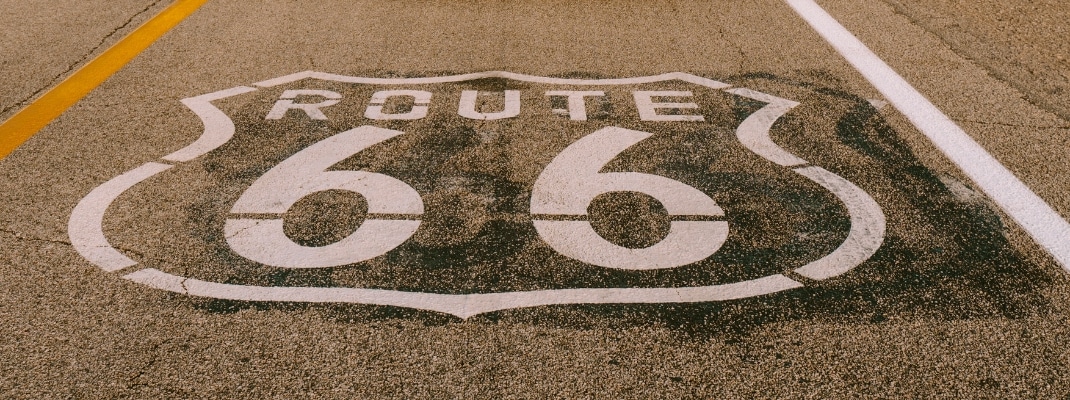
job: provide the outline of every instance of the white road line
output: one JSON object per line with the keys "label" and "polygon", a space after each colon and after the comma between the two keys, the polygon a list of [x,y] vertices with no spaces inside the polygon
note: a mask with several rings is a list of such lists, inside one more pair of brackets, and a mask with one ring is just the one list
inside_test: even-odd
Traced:
{"label": "white road line", "polygon": [[1060,263],[1063,268],[1070,271],[1070,225],[1042,199],[1031,190],[1010,171],[971,138],[956,124],[816,3],[812,0],[785,0],[786,2],[902,113],[941,151]]}

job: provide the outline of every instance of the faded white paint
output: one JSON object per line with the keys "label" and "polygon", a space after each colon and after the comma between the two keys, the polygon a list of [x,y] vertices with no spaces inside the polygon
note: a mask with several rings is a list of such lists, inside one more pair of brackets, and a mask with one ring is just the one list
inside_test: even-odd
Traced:
{"label": "faded white paint", "polygon": [[222,99],[258,90],[252,87],[241,86],[181,100],[184,104],[200,118],[204,126],[204,130],[201,136],[192,144],[161,158],[173,162],[186,162],[208,153],[229,141],[233,136],[235,128],[231,119],[225,113],[214,106],[211,101]]}
{"label": "faded white paint", "polygon": [[[400,243],[417,228],[423,208],[419,194],[395,178],[363,171],[327,171],[331,164],[402,133],[368,126],[347,131],[315,144],[279,164],[254,183],[234,206],[232,212],[254,214],[259,218],[243,217],[229,219],[225,228],[229,241],[240,247],[291,267],[309,267],[306,263],[287,259],[282,253],[305,253],[281,233],[281,214],[304,195],[326,189],[354,190],[368,198],[370,213],[413,214],[413,220],[367,220],[358,231],[367,230],[335,244],[349,249],[365,246],[361,258],[388,251],[391,243]],[[492,310],[553,304],[594,303],[657,303],[718,301],[757,296],[803,286],[781,274],[747,281],[713,286],[662,288],[587,288],[518,292],[454,295],[353,288],[269,287],[225,284],[188,279],[148,268],[128,274],[123,277],[162,290],[224,299],[262,301],[347,302],[412,307],[449,313],[464,318]],[[723,211],[703,192],[661,176],[628,172],[598,173],[601,167],[626,149],[648,137],[648,133],[609,126],[585,137],[557,156],[537,180],[532,199],[532,214],[553,215],[583,215],[594,196],[607,191],[638,191],[655,196],[672,215],[723,216]],[[872,254],[883,239],[883,214],[868,195],[842,178],[814,166],[794,169],[841,198],[851,215],[852,228],[847,240],[835,252],[794,272],[820,280],[847,271]],[[170,167],[165,164],[150,163],[103,183],[77,205],[69,223],[72,242],[86,259],[109,271],[132,267],[137,263],[109,245],[100,226],[108,206],[130,187]],[[678,80],[718,89],[728,88],[726,84],[682,73],[622,79],[582,80],[535,77],[504,72],[491,72],[443,77],[407,79],[358,78],[312,72],[304,72],[263,82],[257,86],[272,86],[307,78],[374,84],[414,84],[452,82],[491,77],[570,85],[613,85]],[[233,136],[233,122],[209,102],[256,90],[248,87],[239,87],[183,100],[204,122],[204,133],[195,143],[164,158],[173,161],[188,161],[225,143]],[[748,90],[735,93],[771,103],[740,125],[739,136],[751,150],[781,165],[804,165],[801,160],[775,145],[767,135],[772,123],[794,103]],[[679,248],[708,246],[727,233],[727,221],[673,221],[670,236],[658,244],[680,242]],[[344,264],[347,251],[329,250],[321,254],[304,254],[296,258],[317,260],[322,266]],[[558,246],[562,248],[600,241],[590,237]],[[508,92],[503,112],[483,116],[495,117],[512,113]],[[535,221],[536,226],[546,223],[587,221],[542,220]],[[690,103],[650,103],[652,111],[665,104],[677,105]],[[647,256],[658,267],[662,256]],[[516,94],[515,111],[519,111],[519,98]]]}
{"label": "faded white paint", "polygon": [[615,79],[570,79],[535,76],[502,71],[490,71],[466,74],[435,77],[411,78],[376,78],[347,76],[314,71],[304,71],[255,83],[254,86],[267,87],[272,87],[310,78],[320,80],[347,83],[378,85],[412,85],[459,82],[490,78],[501,78],[527,82],[560,85],[595,86],[600,85],[632,85],[677,80],[694,84],[717,90],[732,87],[728,84],[686,73],[675,72],[658,75]]}
{"label": "faded white paint", "polygon": [[882,246],[886,230],[885,216],[879,206],[865,191],[843,178],[819,167],[796,168],[794,171],[809,178],[834,194],[844,204],[847,209],[851,225],[847,238],[831,253],[794,271],[799,274],[815,280],[822,280],[845,273],[870,258]]}
{"label": "faded white paint", "polygon": [[773,125],[780,117],[799,104],[799,103],[747,89],[740,88],[725,90],[728,92],[764,102],[768,104],[746,118],[737,129],[737,138],[743,145],[753,152],[779,165],[789,167],[807,164],[807,161],[790,153],[774,143],[771,138],[769,132]]}
{"label": "faded white paint", "polygon": [[675,288],[586,288],[458,295],[373,289],[330,287],[271,287],[240,285],[209,282],[172,275],[152,268],[147,268],[122,276],[126,279],[159,289],[196,296],[231,300],[254,301],[333,303],[356,303],[414,308],[447,313],[466,319],[474,315],[498,310],[549,305],[568,304],[679,303],[722,301],[753,297],[801,287],[801,283],[779,274],[751,280],[721,285]]}
{"label": "faded white paint", "polygon": [[86,259],[109,272],[133,266],[137,263],[111,246],[103,232],[103,219],[108,208],[121,194],[135,185],[172,167],[172,165],[150,162],[116,177],[95,188],[75,206],[68,224],[68,235],[75,250]]}
{"label": "faded white paint", "polygon": [[748,116],[737,129],[737,137],[743,145],[756,154],[782,166],[793,167],[793,171],[809,179],[835,195],[847,209],[851,225],[848,237],[832,253],[799,268],[795,272],[810,279],[821,280],[840,275],[849,271],[871,257],[882,246],[886,230],[886,219],[880,207],[865,191],[843,178],[819,167],[805,166],[809,162],[792,154],[775,143],[770,136],[770,130],[776,121],[799,103],[747,89],[728,89],[727,92],[767,103],[764,107]]}

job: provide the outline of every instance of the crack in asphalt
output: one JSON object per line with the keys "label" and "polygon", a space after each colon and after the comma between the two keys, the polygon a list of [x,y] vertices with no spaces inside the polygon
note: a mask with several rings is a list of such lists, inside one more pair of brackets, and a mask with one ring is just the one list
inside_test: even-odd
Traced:
{"label": "crack in asphalt", "polygon": [[[165,266],[180,268],[186,268],[190,266],[182,263],[176,263],[172,261],[155,258],[136,250],[117,246],[110,243],[107,246],[122,252],[134,254],[138,259],[150,261],[155,265]],[[64,245],[72,248],[75,246],[69,241],[41,238],[28,236],[14,230],[4,228],[0,228],[0,234],[7,235],[17,240],[35,242],[40,242]]]}
{"label": "crack in asphalt", "polygon": [[90,56],[94,54],[107,42],[120,31],[124,30],[128,26],[139,16],[147,12],[151,9],[155,7],[164,0],[156,0],[144,8],[133,15],[117,27],[102,37],[99,42],[75,61],[69,64],[65,70],[54,76],[44,85],[29,95],[11,105],[0,110],[0,115],[3,115],[15,109],[21,108],[37,97],[43,92],[53,87],[63,78],[67,76],[78,67],[84,64]]}
{"label": "crack in asphalt", "polygon": [[1008,123],[987,121],[980,121],[968,119],[957,119],[954,121],[960,122],[984,125],[992,125],[1010,127],[1019,128],[1042,129],[1070,129],[1070,125],[1061,126],[1059,125],[1029,125]]}
{"label": "crack in asphalt", "polygon": [[256,223],[256,224],[242,228],[236,231],[229,235],[225,235],[225,239],[231,239],[238,236],[247,230],[257,227],[260,223]]}
{"label": "crack in asphalt", "polygon": [[162,341],[153,345],[149,351],[152,356],[147,363],[138,370],[136,375],[128,379],[126,389],[131,390],[141,386],[146,386],[149,384],[137,382],[142,376],[158,363],[160,358],[158,353],[159,349],[173,340],[172,338],[167,338]]}
{"label": "crack in asphalt", "polygon": [[[991,45],[979,39],[956,22],[947,26],[959,27],[962,34],[975,38],[977,43],[963,43],[950,37],[949,29],[933,22],[933,18],[926,18],[898,0],[880,0],[893,9],[894,14],[902,16],[914,25],[919,27],[937,38],[956,54],[976,66],[981,68],[990,76],[1018,91],[1024,100],[1033,106],[1056,115],[1062,120],[1070,122],[1070,109],[1057,102],[1049,101],[1033,93],[1037,92],[1044,92],[1042,88],[1032,87],[1026,82],[1004,73],[997,67],[998,63],[988,62],[985,55],[992,52],[975,47],[991,47]],[[1012,61],[1022,67],[1020,63]]]}
{"label": "crack in asphalt", "polygon": [[718,29],[718,33],[721,39],[729,44],[735,49],[739,56],[739,64],[737,68],[739,73],[744,73],[744,68],[747,58],[746,54],[743,49],[742,46],[729,39],[726,32],[722,21],[719,21]]}
{"label": "crack in asphalt", "polygon": [[18,240],[40,242],[44,242],[48,243],[59,244],[73,247],[72,243],[68,241],[49,239],[33,237],[28,237],[17,231],[4,228],[0,228],[0,233],[8,235]]}

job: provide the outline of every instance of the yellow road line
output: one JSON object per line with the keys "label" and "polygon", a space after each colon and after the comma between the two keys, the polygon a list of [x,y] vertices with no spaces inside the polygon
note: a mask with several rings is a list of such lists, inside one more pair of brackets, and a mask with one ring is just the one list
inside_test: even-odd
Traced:
{"label": "yellow road line", "polygon": [[175,2],[64,80],[4,122],[0,124],[0,160],[5,157],[111,76],[167,32],[203,5],[208,0],[176,0]]}

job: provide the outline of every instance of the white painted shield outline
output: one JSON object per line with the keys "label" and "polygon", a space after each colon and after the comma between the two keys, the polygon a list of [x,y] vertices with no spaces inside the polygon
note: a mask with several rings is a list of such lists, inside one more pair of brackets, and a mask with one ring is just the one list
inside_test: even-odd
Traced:
{"label": "white painted shield outline", "polygon": [[[445,294],[357,288],[321,287],[270,287],[215,283],[174,275],[149,267],[125,274],[123,278],[155,288],[196,296],[243,301],[314,302],[354,303],[404,307],[444,312],[465,319],[474,315],[498,310],[556,304],[677,303],[722,301],[763,295],[805,286],[798,281],[781,274],[727,284],[697,287],[653,288],[584,288],[472,294]],[[760,101],[767,104],[746,118],[737,129],[737,137],[745,147],[762,157],[806,177],[832,193],[843,203],[848,211],[851,226],[847,237],[837,249],[817,260],[786,273],[816,280],[822,280],[846,273],[872,256],[883,243],[886,226],[885,216],[877,203],[863,190],[840,176],[809,163],[775,144],[768,134],[774,122],[799,103],[743,88],[732,89],[728,84],[680,72],[645,77],[591,80],[548,78],[498,71],[439,77],[415,78],[365,78],[306,71],[256,83],[257,87],[272,87],[309,78],[336,82],[383,85],[448,83],[487,78],[501,78],[537,83],[567,85],[624,85],[676,80],[692,83]],[[76,251],[89,261],[109,273],[139,265],[110,245],[103,232],[102,223],[107,207],[128,189],[182,162],[190,161],[223,145],[233,137],[235,127],[230,117],[213,105],[212,101],[255,91],[256,87],[240,86],[233,88],[180,100],[202,120],[205,131],[195,142],[162,158],[163,163],[150,162],[118,176],[95,188],[75,206],[69,221],[69,236]]]}

